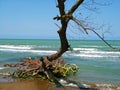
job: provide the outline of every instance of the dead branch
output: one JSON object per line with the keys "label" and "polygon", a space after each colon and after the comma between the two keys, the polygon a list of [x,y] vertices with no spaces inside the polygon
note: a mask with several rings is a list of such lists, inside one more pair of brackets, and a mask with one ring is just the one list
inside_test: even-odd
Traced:
{"label": "dead branch", "polygon": [[79,4],[82,4],[84,0],[78,0],[71,8],[68,12],[68,14],[73,14],[76,9],[81,5]]}
{"label": "dead branch", "polygon": [[86,33],[87,34],[88,34],[87,29],[89,28],[87,28],[83,25],[84,24],[80,22],[80,21],[73,17],[72,20],[82,28],[80,29],[83,29]]}
{"label": "dead branch", "polygon": [[89,33],[87,31],[89,30],[96,34],[103,42],[111,48],[117,50],[119,50],[120,52],[120,49],[118,48],[116,48],[114,47],[105,40],[104,37],[103,37],[98,33],[93,29],[95,28],[91,28],[87,27],[82,23],[80,21],[73,17],[72,20],[78,25],[82,28],[82,31],[83,29],[86,33],[87,34]]}
{"label": "dead branch", "polygon": [[94,30],[93,29],[89,29],[96,34],[104,43],[110,47],[110,48],[115,49],[120,51],[120,49],[118,48],[116,48],[114,47],[105,40],[104,37],[103,37]]}

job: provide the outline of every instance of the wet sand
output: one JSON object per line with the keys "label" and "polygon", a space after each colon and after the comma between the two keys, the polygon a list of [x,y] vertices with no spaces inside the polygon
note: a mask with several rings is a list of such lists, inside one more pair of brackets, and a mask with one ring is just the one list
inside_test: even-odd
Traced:
{"label": "wet sand", "polygon": [[[50,82],[47,80],[35,79],[21,80],[20,79],[18,80],[15,79],[15,80],[8,78],[1,78],[0,76],[0,90],[85,90],[85,89],[81,89],[73,87],[65,87],[65,89],[63,88],[57,88],[55,84]],[[95,84],[83,83],[81,84],[87,87],[94,88],[95,88],[99,90],[120,90],[120,85],[103,84]],[[88,90],[94,90],[92,89],[86,89]]]}
{"label": "wet sand", "polygon": [[[55,86],[56,85],[52,83],[47,80],[35,79],[21,80],[11,81],[13,82],[9,81],[7,82],[5,79],[1,81],[0,84],[0,90],[65,90],[62,88],[58,88]],[[80,90],[76,88],[66,87],[67,90]]]}
{"label": "wet sand", "polygon": [[48,88],[52,88],[54,85],[51,83],[45,80],[29,79],[31,80],[23,80],[12,82],[1,82],[0,85],[0,90],[51,90]]}

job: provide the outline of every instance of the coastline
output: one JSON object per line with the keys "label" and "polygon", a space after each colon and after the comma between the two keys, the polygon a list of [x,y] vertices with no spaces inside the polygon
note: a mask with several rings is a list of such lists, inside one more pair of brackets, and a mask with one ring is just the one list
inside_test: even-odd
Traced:
{"label": "coastline", "polygon": [[[49,80],[35,79],[33,78],[24,80],[22,79],[17,79],[13,80],[9,78],[4,78],[0,76],[0,90],[65,90],[63,88],[57,87],[56,87],[54,83],[47,81]],[[78,88],[66,87],[67,90],[80,90]]]}
{"label": "coastline", "polygon": [[10,81],[8,79],[8,83],[7,80],[3,78],[2,80],[0,77],[0,90],[58,90],[56,89],[54,84],[46,80],[38,79],[32,79],[22,80],[18,79],[20,80]]}
{"label": "coastline", "polygon": [[[84,89],[80,89],[74,85],[70,83],[71,84],[64,84],[65,88],[65,89],[64,88],[56,87],[57,86],[53,83],[48,81],[49,80],[35,79],[33,78],[25,80],[21,79],[16,79],[14,80],[9,77],[3,78],[1,75],[0,78],[0,90],[63,90],[67,89],[68,90],[86,90]],[[86,89],[89,90],[120,90],[120,85],[104,84],[95,84],[91,83],[81,82],[81,85],[86,87],[87,88],[92,88],[90,89]]]}

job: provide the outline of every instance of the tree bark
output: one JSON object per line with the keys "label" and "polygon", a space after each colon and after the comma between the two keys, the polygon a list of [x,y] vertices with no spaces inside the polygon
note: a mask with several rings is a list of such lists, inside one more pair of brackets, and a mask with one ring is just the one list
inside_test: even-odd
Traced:
{"label": "tree bark", "polygon": [[61,26],[57,32],[58,32],[60,39],[61,46],[59,50],[58,49],[57,53],[47,56],[48,60],[51,61],[56,59],[61,56],[64,52],[68,51],[68,49],[70,46],[68,42],[66,34],[67,26],[69,22],[72,17],[72,15],[74,12],[80,5],[84,0],[77,0],[76,2],[66,14],[65,10],[64,6],[65,8],[65,1],[67,0],[57,0],[58,4],[57,8],[58,7],[59,8],[60,16],[55,16],[57,17],[53,18],[61,21]]}

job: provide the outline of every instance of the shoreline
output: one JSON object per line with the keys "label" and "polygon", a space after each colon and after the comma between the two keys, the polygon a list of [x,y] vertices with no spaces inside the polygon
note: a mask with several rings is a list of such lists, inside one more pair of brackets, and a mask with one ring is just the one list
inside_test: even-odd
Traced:
{"label": "shoreline", "polygon": [[[53,83],[47,80],[39,79],[40,78],[36,79],[38,78],[34,79],[36,78],[27,79],[23,80],[25,79],[13,79],[9,77],[3,78],[5,77],[0,76],[0,90],[64,90],[64,88],[59,87],[55,87],[57,86]],[[71,87],[64,87],[68,90],[78,90],[80,89],[73,87],[75,88]]]}
{"label": "shoreline", "polygon": [[21,79],[9,80],[11,78],[2,78],[1,76],[0,81],[0,90],[57,90],[57,89],[54,84],[48,81],[49,80],[35,79],[33,78],[25,80]]}
{"label": "shoreline", "polygon": [[[24,80],[22,79],[13,79],[9,77],[4,78],[3,76],[0,76],[0,90],[64,90],[64,88],[56,87],[56,85],[54,83],[50,82],[47,80],[39,79],[35,79],[33,78]],[[85,87],[88,88],[93,88],[91,89],[87,89],[90,90],[120,90],[120,85],[105,84],[101,84],[93,83],[95,84],[91,83],[81,82],[81,83],[80,85]],[[64,84],[63,82],[63,87],[64,85],[66,89],[69,90],[86,90],[84,89],[79,89],[79,87],[77,87],[77,85],[71,83],[67,84]]]}

